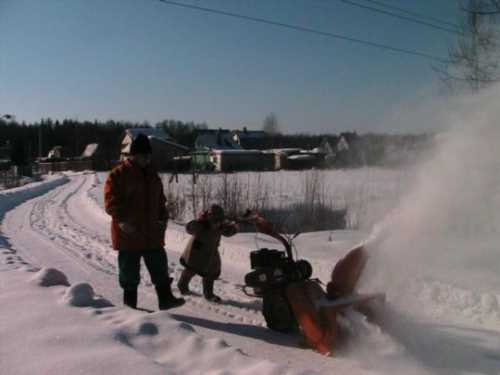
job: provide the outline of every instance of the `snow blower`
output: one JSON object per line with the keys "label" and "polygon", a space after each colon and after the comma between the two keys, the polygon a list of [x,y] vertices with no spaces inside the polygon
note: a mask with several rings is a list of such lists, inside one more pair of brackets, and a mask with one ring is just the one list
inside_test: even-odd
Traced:
{"label": "snow blower", "polygon": [[370,305],[377,301],[385,301],[385,293],[360,294],[356,293],[356,287],[368,259],[367,253],[362,245],[353,248],[339,261],[335,264],[325,292],[318,281],[311,279],[313,266],[307,261],[294,259],[292,251],[292,242],[298,234],[287,238],[279,234],[272,224],[256,212],[248,212],[245,216],[247,222],[254,224],[259,232],[276,238],[283,244],[285,251],[264,248],[250,252],[251,271],[245,275],[245,286],[242,290],[248,295],[263,298],[262,312],[268,327],[273,330],[283,332],[293,332],[300,328],[308,344],[317,351],[323,354],[329,354],[335,345],[337,333],[336,315],[351,307],[363,313],[369,313]]}
{"label": "snow blower", "polygon": [[262,298],[262,312],[267,325],[270,329],[282,332],[290,332],[296,329],[297,323],[286,294],[286,289],[290,284],[302,281],[309,280],[312,274],[312,266],[308,261],[294,259],[292,251],[292,241],[297,237],[298,233],[288,239],[277,233],[273,225],[257,213],[246,214],[246,221],[255,224],[258,232],[264,233],[277,239],[284,245],[285,251],[265,248],[258,249],[250,253],[250,260],[252,271],[245,275],[245,285],[243,289],[246,295]]}

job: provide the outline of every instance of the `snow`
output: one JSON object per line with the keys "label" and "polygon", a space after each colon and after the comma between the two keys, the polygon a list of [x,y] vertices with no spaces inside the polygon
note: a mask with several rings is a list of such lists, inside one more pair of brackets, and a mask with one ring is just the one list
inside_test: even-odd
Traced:
{"label": "snow", "polygon": [[[107,373],[112,374],[135,373],[160,374],[218,374],[225,373],[252,374],[258,371],[264,374],[281,374],[286,372],[285,366],[248,357],[219,338],[206,339],[196,333],[191,325],[175,320],[166,312],[144,314],[133,310],[95,303],[96,299],[92,287],[84,282],[68,287],[57,285],[43,287],[29,282],[31,270],[2,270],[2,282],[0,286],[0,305],[10,307],[2,309],[2,319],[0,323],[2,337],[0,373],[9,374],[58,374],[81,373],[86,374]],[[46,278],[48,271],[42,269],[30,279]],[[48,272],[58,278],[62,273]]]}
{"label": "snow", "polygon": [[[441,146],[418,170],[365,169],[324,172],[329,195],[346,202],[363,224],[359,229],[303,233],[294,242],[298,256],[312,262],[315,276],[326,282],[334,264],[353,246],[364,242],[371,255],[361,285],[361,292],[387,292],[387,302],[377,313],[376,323],[353,311],[338,319],[341,330],[339,346],[332,357],[325,357],[301,346],[299,336],[276,333],[266,328],[261,312],[261,299],[246,296],[241,289],[244,274],[249,271],[249,251],[260,247],[281,248],[274,239],[253,233],[242,233],[221,242],[223,273],[215,285],[215,292],[223,298],[223,304],[208,303],[201,296],[201,279],[194,278],[191,286],[196,295],[188,297],[185,306],[160,313],[151,282],[144,271],[139,292],[139,311],[123,307],[117,280],[116,254],[111,248],[109,233],[110,218],[103,211],[102,191],[106,173],[77,173],[50,176],[43,181],[0,192],[0,333],[0,374],[117,374],[126,373],[165,374],[311,374],[380,375],[390,373],[409,375],[437,374],[441,375],[468,374],[500,375],[500,197],[500,171],[497,147],[500,134],[495,122],[499,117],[494,92],[462,105],[463,111],[451,114],[458,129],[440,138]],[[272,202],[300,199],[300,184],[307,172],[275,172],[260,174],[236,174],[234,178],[250,181],[254,190],[268,188]],[[171,274],[177,281],[181,270],[178,259],[189,237],[181,224],[171,221],[165,236]],[[184,177],[180,176],[179,191],[186,188]]]}
{"label": "snow", "polygon": [[32,277],[31,280],[33,283],[39,286],[46,287],[59,285],[68,286],[70,285],[68,280],[65,274],[58,270],[53,268],[47,267],[49,268],[43,268]]}
{"label": "snow", "polygon": [[112,306],[112,304],[108,301],[95,295],[94,291],[91,285],[87,283],[77,283],[77,284],[70,286],[65,292],[61,300],[65,304],[70,306],[83,307],[88,306],[103,307]]}
{"label": "snow", "polygon": [[[254,172],[225,174],[200,174],[197,178],[196,185],[192,186],[192,174],[177,174],[178,183],[167,174],[163,175],[163,181],[167,194],[178,202],[185,202],[186,209],[181,220],[186,221],[193,217],[191,195],[193,187],[200,202],[204,199],[215,199],[224,193],[225,189],[239,189],[239,194],[242,198],[243,208],[250,206],[266,206],[274,208],[282,208],[307,201],[307,195],[311,190],[310,182],[315,179],[318,183],[318,197],[325,205],[340,209],[347,209],[347,219],[349,229],[359,229],[368,230],[391,210],[397,206],[404,193],[415,178],[413,168],[407,168],[400,170],[381,168],[361,168],[350,170],[327,170],[259,172]],[[99,174],[99,179],[105,179],[105,174]]]}
{"label": "snow", "polygon": [[[332,358],[326,358],[300,347],[297,337],[276,333],[268,330],[260,312],[260,300],[243,295],[238,286],[249,267],[248,252],[260,246],[279,247],[274,239],[246,232],[222,241],[221,251],[224,265],[222,279],[216,283],[216,290],[226,303],[219,305],[207,303],[197,296],[189,297],[186,305],[170,312],[155,312],[150,314],[121,307],[121,296],[116,279],[116,254],[109,248],[109,219],[103,212],[101,195],[105,176],[87,173],[60,177],[59,183],[45,182],[48,186],[33,185],[9,194],[14,202],[3,213],[2,233],[6,241],[0,255],[1,301],[3,322],[0,355],[0,373],[46,373],[97,373],[108,372],[196,374],[222,373],[235,374],[299,374],[304,373],[383,374],[390,371],[405,374],[447,373],[473,373],[496,374],[493,369],[500,368],[498,329],[485,328],[486,317],[493,318],[498,309],[497,289],[489,293],[477,294],[472,290],[434,279],[410,280],[407,292],[419,298],[427,298],[429,318],[443,319],[439,309],[450,318],[464,316],[464,301],[468,302],[471,320],[462,325],[417,319],[401,310],[397,299],[390,301],[382,326],[375,325],[353,312],[340,322],[348,338]],[[326,281],[334,263],[353,246],[363,241],[370,233],[366,231],[328,231],[302,234],[295,242],[299,255],[311,261],[317,276]],[[171,222],[166,237],[170,268],[175,279],[179,276],[178,256],[189,238],[181,226]],[[139,304],[143,309],[156,310],[156,300],[147,276],[143,274],[144,279],[139,294]],[[446,345],[445,358],[438,359],[433,348],[441,344]],[[21,338],[29,335],[35,339],[22,349],[17,351]],[[201,293],[200,280],[195,278],[192,285],[195,292]]]}

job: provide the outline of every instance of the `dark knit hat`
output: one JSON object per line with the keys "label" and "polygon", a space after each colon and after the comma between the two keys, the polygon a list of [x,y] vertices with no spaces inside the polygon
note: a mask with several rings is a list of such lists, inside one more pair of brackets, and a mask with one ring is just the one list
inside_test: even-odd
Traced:
{"label": "dark knit hat", "polygon": [[224,219],[224,214],[225,216],[224,210],[222,207],[216,204],[212,204],[208,212],[209,217],[218,220],[220,220]]}
{"label": "dark knit hat", "polygon": [[130,153],[131,155],[140,154],[150,154],[152,153],[152,149],[149,140],[147,136],[141,133],[136,136],[136,137],[132,142],[130,148]]}

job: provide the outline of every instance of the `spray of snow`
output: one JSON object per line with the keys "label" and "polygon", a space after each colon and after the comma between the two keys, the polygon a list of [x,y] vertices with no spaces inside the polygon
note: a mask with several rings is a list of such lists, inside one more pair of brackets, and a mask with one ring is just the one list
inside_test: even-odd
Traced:
{"label": "spray of snow", "polygon": [[412,189],[401,202],[400,206],[375,228],[367,244],[372,256],[364,282],[365,286],[386,290],[396,306],[403,306],[414,311],[423,310],[417,307],[423,302],[433,306],[431,315],[442,316],[452,313],[477,322],[487,320],[500,327],[499,296],[492,291],[499,291],[500,233],[500,160],[499,156],[500,132],[500,107],[498,103],[500,86],[471,98],[462,98],[452,110],[445,111],[449,130],[436,136],[437,148],[433,157],[421,166]]}

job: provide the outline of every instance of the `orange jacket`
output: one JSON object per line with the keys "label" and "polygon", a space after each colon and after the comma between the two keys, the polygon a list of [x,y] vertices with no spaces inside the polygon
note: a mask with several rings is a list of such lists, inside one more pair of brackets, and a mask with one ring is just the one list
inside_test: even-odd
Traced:
{"label": "orange jacket", "polygon": [[[106,180],[104,191],[105,207],[106,212],[112,216],[111,232],[113,249],[123,251],[135,251],[159,249],[164,249],[164,237],[168,215],[162,182],[157,172],[150,165],[143,170],[130,161],[126,160],[113,169]],[[133,233],[129,234],[122,231],[119,226],[120,222],[128,223],[135,229]]]}

